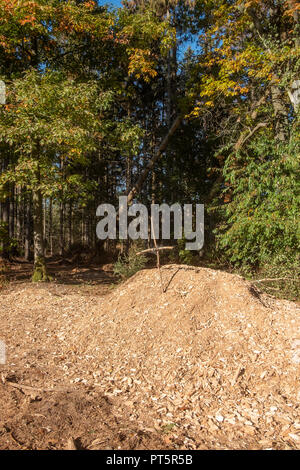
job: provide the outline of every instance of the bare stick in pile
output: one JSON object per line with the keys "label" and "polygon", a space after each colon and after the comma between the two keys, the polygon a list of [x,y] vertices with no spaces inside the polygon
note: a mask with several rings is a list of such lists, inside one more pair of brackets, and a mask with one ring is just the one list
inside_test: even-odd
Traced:
{"label": "bare stick in pile", "polygon": [[165,250],[171,250],[175,247],[167,246],[169,247],[159,247],[158,248],[153,226],[153,220],[151,216],[151,228],[154,244],[154,248],[147,249],[137,253],[137,255],[140,255],[146,253],[156,254],[157,260],[157,266],[159,273],[162,292],[165,294],[166,290],[163,286],[163,282],[162,275],[160,267],[160,251]]}
{"label": "bare stick in pile", "polygon": [[153,219],[151,216],[151,229],[154,243],[157,260],[157,267],[159,272],[161,285],[162,292],[164,293],[163,283],[162,276],[160,268],[160,256],[159,251],[157,245],[156,239],[154,231],[153,223]]}
{"label": "bare stick in pile", "polygon": [[6,385],[7,383],[8,385],[18,389],[30,392],[68,392],[70,391],[70,387],[69,389],[65,388],[55,388],[57,389],[46,388],[34,387],[26,385],[16,383],[8,381],[5,381]]}

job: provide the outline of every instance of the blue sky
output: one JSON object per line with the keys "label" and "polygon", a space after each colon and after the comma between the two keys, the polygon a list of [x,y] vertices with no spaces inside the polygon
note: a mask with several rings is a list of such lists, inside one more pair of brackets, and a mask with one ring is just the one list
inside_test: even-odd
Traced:
{"label": "blue sky", "polygon": [[102,4],[111,4],[118,7],[119,6],[121,6],[121,0],[99,0],[99,2],[100,6]]}

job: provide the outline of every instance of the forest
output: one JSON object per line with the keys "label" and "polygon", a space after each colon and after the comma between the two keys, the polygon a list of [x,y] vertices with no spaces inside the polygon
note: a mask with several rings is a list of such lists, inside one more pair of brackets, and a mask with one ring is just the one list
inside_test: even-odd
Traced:
{"label": "forest", "polygon": [[[296,0],[5,0],[0,0],[0,450],[106,450],[101,463],[125,463],[118,451],[166,450],[175,452],[205,450],[300,450],[299,389],[300,339],[299,293],[300,187],[300,2]],[[129,454],[128,462],[143,465],[142,454]],[[115,237],[99,236],[106,227]],[[191,453],[193,463],[204,463]]]}
{"label": "forest", "polygon": [[[281,279],[279,287],[296,296],[296,289],[289,280],[296,278],[299,267],[299,44],[299,2],[270,0],[202,1],[125,1],[120,8],[90,1],[31,1],[1,0],[0,43],[0,77],[6,92],[5,102],[0,106],[1,186],[1,254],[5,261],[17,256],[33,261],[38,271],[37,280],[46,279],[45,256],[64,255],[75,249],[97,253],[118,251],[115,243],[100,243],[96,236],[96,208],[101,202],[116,204],[119,195],[125,195],[146,205],[153,203],[201,203],[205,205],[205,247],[201,256],[201,262],[268,278]],[[179,250],[181,257],[192,262],[193,255]]]}

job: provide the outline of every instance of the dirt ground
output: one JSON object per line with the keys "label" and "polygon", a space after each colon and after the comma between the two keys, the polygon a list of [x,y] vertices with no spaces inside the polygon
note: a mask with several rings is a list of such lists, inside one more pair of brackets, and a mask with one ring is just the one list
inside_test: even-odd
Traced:
{"label": "dirt ground", "polygon": [[50,271],[57,273],[55,282],[32,285],[28,280],[30,264],[13,265],[10,273],[11,283],[0,290],[0,338],[7,346],[7,363],[0,366],[0,449],[289,449],[300,449],[299,387],[300,343],[299,306],[295,303],[276,299],[263,293],[239,276],[209,269],[175,265],[162,267],[163,293],[158,269],[143,270],[124,283],[116,286],[110,265],[82,267],[56,261],[50,265]]}

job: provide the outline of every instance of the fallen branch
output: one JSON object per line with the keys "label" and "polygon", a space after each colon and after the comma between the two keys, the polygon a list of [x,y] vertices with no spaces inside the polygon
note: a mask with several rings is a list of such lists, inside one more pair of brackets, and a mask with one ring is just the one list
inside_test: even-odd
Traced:
{"label": "fallen branch", "polygon": [[16,383],[8,381],[6,381],[4,382],[11,386],[18,389],[27,391],[32,392],[66,392],[70,390],[71,389],[62,388],[54,389],[48,388],[44,388],[34,387],[26,385]]}
{"label": "fallen branch", "polygon": [[237,143],[235,145],[235,151],[239,151],[247,141],[248,140],[261,128],[269,126],[267,122],[261,122],[263,123],[259,123],[253,130],[251,130],[249,134],[245,136],[243,134]]}
{"label": "fallen branch", "polygon": [[142,172],[136,183],[127,195],[127,201],[129,206],[135,195],[140,192],[144,182],[146,179],[150,170],[152,170],[156,161],[160,158],[162,154],[166,149],[170,139],[176,131],[181,124],[182,120],[182,116],[180,114],[175,120],[172,125],[167,134],[160,145],[158,149],[154,155],[148,163]]}
{"label": "fallen branch", "polygon": [[165,246],[167,247],[160,247],[147,249],[137,253],[135,254],[139,255],[147,253],[153,253],[151,254],[155,253],[156,255],[156,251],[169,250],[175,249],[174,248],[174,246],[167,246],[169,247]]}
{"label": "fallen branch", "polygon": [[255,280],[251,280],[252,283],[271,282],[276,281],[294,281],[299,282],[300,280],[300,279],[290,278],[264,278],[266,279]]}

